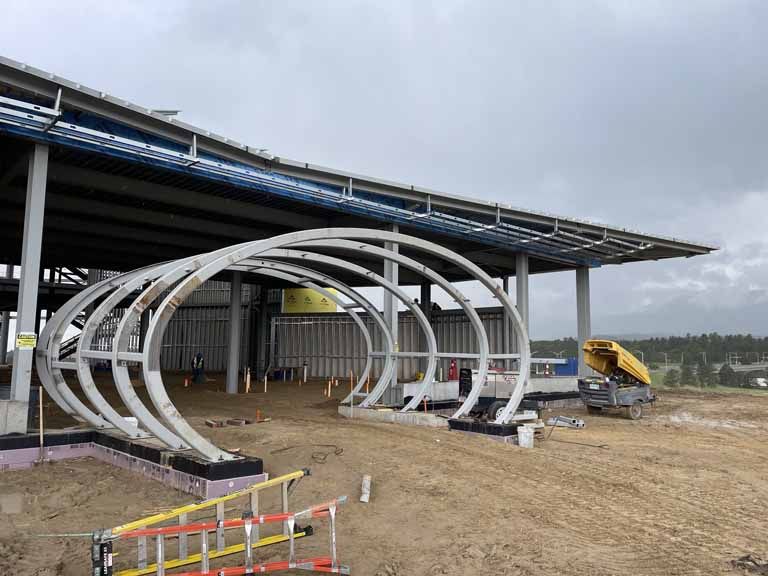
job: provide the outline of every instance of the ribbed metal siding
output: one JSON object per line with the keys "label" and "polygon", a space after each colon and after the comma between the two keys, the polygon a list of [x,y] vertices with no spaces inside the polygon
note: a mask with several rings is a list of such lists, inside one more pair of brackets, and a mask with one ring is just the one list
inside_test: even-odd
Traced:
{"label": "ribbed metal siding", "polygon": [[[276,337],[274,367],[300,366],[307,361],[309,375],[317,377],[346,376],[351,369],[360,374],[365,362],[365,342],[359,329],[346,313],[314,315],[280,315],[274,318]],[[433,311],[432,322],[438,346],[438,351],[461,353],[477,352],[477,341],[471,324],[462,310]],[[499,307],[477,310],[488,335],[491,353],[503,353],[503,309]],[[421,331],[415,318],[409,313],[401,313],[399,317],[399,350],[404,351],[419,351]],[[398,361],[398,378],[411,379],[426,361],[416,358],[403,358]],[[360,314],[371,334],[375,350],[383,350],[383,336],[373,320],[365,314]],[[438,367],[447,375],[451,359],[439,360]],[[475,366],[476,362],[467,359],[457,361],[459,366]],[[376,359],[373,366],[374,375],[381,369],[382,361]],[[517,349],[513,338],[512,350]]]}
{"label": "ribbed metal siding", "polygon": [[[229,306],[196,306],[181,306],[173,316],[164,335],[161,354],[161,368],[172,370],[187,370],[193,357],[198,351],[204,355],[206,369],[210,371],[225,371],[228,359],[229,333]],[[242,365],[246,364],[250,336],[249,329],[250,314],[248,307],[243,307],[241,314],[242,332],[240,357]]]}
{"label": "ribbed metal siding", "polygon": [[[164,335],[161,354],[161,368],[172,370],[187,370],[194,355],[199,351],[204,355],[206,369],[210,371],[225,371],[228,362],[230,282],[208,280],[191,294],[173,316]],[[249,285],[243,285],[241,303],[243,307],[241,314],[241,364],[245,366],[249,345],[250,333],[249,329],[250,323],[249,304],[253,288]]]}

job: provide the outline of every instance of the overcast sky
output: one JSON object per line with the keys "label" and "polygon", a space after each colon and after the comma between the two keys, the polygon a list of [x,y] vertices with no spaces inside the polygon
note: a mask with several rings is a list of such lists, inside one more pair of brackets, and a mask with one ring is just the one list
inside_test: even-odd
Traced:
{"label": "overcast sky", "polygon": [[[768,248],[763,231],[768,213],[768,33],[768,2],[740,0],[651,1],[629,0],[494,2],[447,0],[426,1],[182,2],[23,2],[4,3],[0,53],[151,108],[182,108],[182,119],[279,155],[449,192],[715,244],[723,247],[716,255],[595,270],[591,277],[593,329],[596,333],[694,333],[706,331],[768,333]],[[575,335],[575,274],[564,273],[531,278],[531,324],[534,338]]]}

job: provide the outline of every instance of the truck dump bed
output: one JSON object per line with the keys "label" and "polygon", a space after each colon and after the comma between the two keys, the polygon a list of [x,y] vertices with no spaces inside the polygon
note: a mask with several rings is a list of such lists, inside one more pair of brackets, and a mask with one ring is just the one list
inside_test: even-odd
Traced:
{"label": "truck dump bed", "polygon": [[607,376],[612,375],[617,369],[622,371],[644,384],[650,385],[651,381],[648,369],[630,353],[615,342],[606,340],[588,340],[583,347],[586,364],[598,372]]}

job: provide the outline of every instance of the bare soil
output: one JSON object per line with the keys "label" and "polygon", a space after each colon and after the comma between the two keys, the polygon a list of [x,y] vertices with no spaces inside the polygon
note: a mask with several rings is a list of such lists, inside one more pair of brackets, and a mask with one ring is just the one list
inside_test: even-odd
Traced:
{"label": "bare soil", "polygon": [[[335,399],[324,399],[321,384],[271,383],[268,393],[230,396],[216,390],[216,381],[201,389],[173,388],[172,396],[180,410],[197,429],[223,447],[262,457],[271,476],[309,466],[313,474],[296,489],[291,507],[295,509],[339,495],[350,495],[350,503],[340,509],[338,537],[341,560],[352,567],[352,574],[383,576],[492,574],[505,575],[710,575],[749,573],[731,563],[747,555],[768,557],[768,396],[665,391],[654,409],[641,421],[630,421],[618,415],[588,415],[581,407],[554,412],[587,420],[583,430],[556,429],[548,441],[537,439],[535,449],[527,450],[449,431],[342,419],[335,410],[348,385],[332,389]],[[191,497],[116,468],[85,458],[0,474],[0,574],[46,576],[87,574],[89,565],[88,538],[37,538],[36,534],[90,532],[190,501]],[[303,556],[327,553],[326,522],[315,520],[316,535],[297,542]],[[258,409],[271,422],[212,430],[204,425],[204,418],[254,417]],[[374,477],[371,503],[358,503],[362,474]],[[272,560],[287,557],[286,544],[259,551],[258,558]],[[56,427],[72,424],[55,412],[47,420]],[[117,561],[127,565],[134,553],[126,550]],[[267,499],[265,509],[277,504]]]}

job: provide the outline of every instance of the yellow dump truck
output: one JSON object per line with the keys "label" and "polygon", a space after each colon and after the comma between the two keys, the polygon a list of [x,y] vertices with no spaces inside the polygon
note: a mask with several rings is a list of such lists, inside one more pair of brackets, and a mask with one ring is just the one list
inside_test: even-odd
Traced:
{"label": "yellow dump truck", "polygon": [[590,413],[598,413],[607,408],[624,408],[628,417],[634,420],[642,417],[644,405],[654,402],[656,398],[650,388],[651,380],[647,367],[617,343],[612,341],[595,339],[585,342],[583,349],[586,364],[604,376],[579,379],[578,385],[581,398]]}

